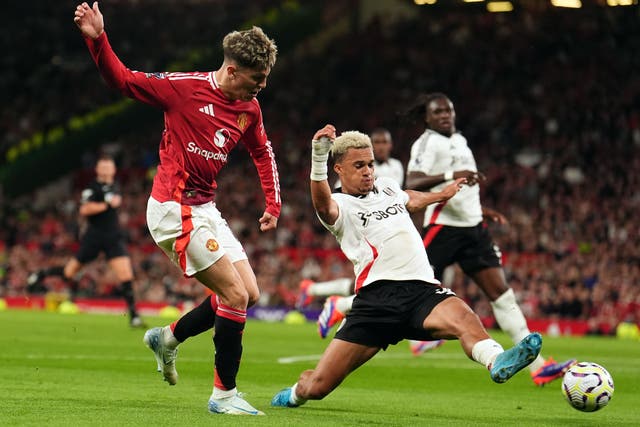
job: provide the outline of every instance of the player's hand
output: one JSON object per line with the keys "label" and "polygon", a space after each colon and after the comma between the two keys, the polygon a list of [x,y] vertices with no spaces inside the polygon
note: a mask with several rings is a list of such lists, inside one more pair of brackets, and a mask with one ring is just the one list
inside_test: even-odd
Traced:
{"label": "player's hand", "polygon": [[336,130],[334,126],[330,124],[327,124],[321,129],[317,131],[314,135],[312,142],[312,150],[314,155],[318,155],[322,156],[328,154],[332,147],[333,141],[336,137]]}
{"label": "player's hand", "polygon": [[487,208],[483,208],[483,218],[484,218],[490,221],[495,222],[501,225],[505,225],[509,223],[506,217],[502,214],[494,210]]}
{"label": "player's hand", "polygon": [[259,220],[260,226],[260,230],[264,232],[267,231],[274,229],[277,227],[278,217],[274,216],[267,212],[264,212],[262,216]]}
{"label": "player's hand", "polygon": [[105,201],[110,207],[115,209],[116,208],[120,207],[120,206],[122,202],[122,196],[118,194],[108,193],[105,196]]}
{"label": "player's hand", "polygon": [[93,39],[95,39],[101,35],[104,31],[104,23],[103,16],[99,9],[97,0],[96,0],[91,8],[85,1],[76,7],[74,21],[84,36]]}
{"label": "player's hand", "polygon": [[457,171],[454,174],[454,178],[466,178],[466,183],[469,187],[477,184],[482,181],[486,181],[486,176],[480,172],[473,171],[467,170]]}
{"label": "player's hand", "polygon": [[441,192],[443,197],[443,201],[451,198],[461,190],[463,184],[466,184],[466,178],[458,178],[452,183],[443,188]]}

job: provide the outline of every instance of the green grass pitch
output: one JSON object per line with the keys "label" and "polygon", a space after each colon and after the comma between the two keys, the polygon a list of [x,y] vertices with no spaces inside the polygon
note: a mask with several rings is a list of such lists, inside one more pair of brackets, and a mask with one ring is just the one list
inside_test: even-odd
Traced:
{"label": "green grass pitch", "polygon": [[[611,372],[615,383],[615,392],[610,405],[597,413],[582,413],[571,408],[562,398],[559,380],[543,388],[535,387],[525,370],[505,384],[494,384],[484,368],[466,358],[455,340],[419,357],[412,357],[405,341],[381,353],[353,374],[324,401],[311,401],[299,409],[270,408],[270,398],[279,390],[294,383],[301,371],[312,368],[327,343],[318,337],[313,324],[295,325],[249,321],[244,336],[244,354],[237,384],[249,402],[266,413],[267,417],[243,417],[208,414],[206,406],[212,385],[213,345],[208,332],[181,345],[177,365],[181,380],[175,387],[168,386],[156,371],[152,354],[142,343],[143,330],[129,329],[126,317],[88,314],[70,315],[44,312],[7,310],[0,313],[0,426],[189,426],[212,425],[239,426],[557,426],[640,426],[640,342],[601,338],[544,337],[543,354],[562,360],[571,357],[602,364]],[[505,347],[511,344],[501,332],[490,331]],[[167,320],[147,318],[149,325],[165,325]]]}

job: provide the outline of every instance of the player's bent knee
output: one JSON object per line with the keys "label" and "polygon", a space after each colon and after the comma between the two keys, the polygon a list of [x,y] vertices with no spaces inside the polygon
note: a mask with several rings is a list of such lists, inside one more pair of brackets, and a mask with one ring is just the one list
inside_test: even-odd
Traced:
{"label": "player's bent knee", "polygon": [[213,289],[218,296],[220,303],[231,307],[240,308],[247,308],[249,300],[249,295],[247,291],[241,283],[237,283],[232,286],[228,286],[222,289]]}
{"label": "player's bent knee", "polygon": [[259,301],[260,297],[260,292],[249,292],[248,295],[248,307],[250,307],[254,305]]}

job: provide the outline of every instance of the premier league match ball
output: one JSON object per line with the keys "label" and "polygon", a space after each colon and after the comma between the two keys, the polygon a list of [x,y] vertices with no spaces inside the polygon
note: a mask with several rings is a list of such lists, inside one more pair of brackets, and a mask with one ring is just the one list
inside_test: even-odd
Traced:
{"label": "premier league match ball", "polygon": [[564,375],[562,385],[562,392],[570,405],[576,409],[585,412],[594,412],[606,406],[611,399],[614,391],[614,385],[612,377],[605,368],[595,363],[589,362],[581,362],[572,366]]}

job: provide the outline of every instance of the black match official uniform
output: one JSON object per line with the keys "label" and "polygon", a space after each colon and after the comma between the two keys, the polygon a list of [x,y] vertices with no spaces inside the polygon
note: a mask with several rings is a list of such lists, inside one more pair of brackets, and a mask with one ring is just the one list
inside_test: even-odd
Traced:
{"label": "black match official uniform", "polygon": [[82,191],[81,203],[92,202],[105,202],[108,206],[107,210],[93,215],[87,216],[88,225],[87,229],[81,238],[80,247],[76,255],[77,260],[81,263],[85,264],[97,258],[100,252],[104,252],[107,259],[110,259],[122,256],[129,256],[124,241],[124,237],[119,225],[119,221],[117,209],[111,207],[109,203],[112,197],[120,193],[116,183],[110,184],[101,183],[97,181],[93,181],[87,188]]}

